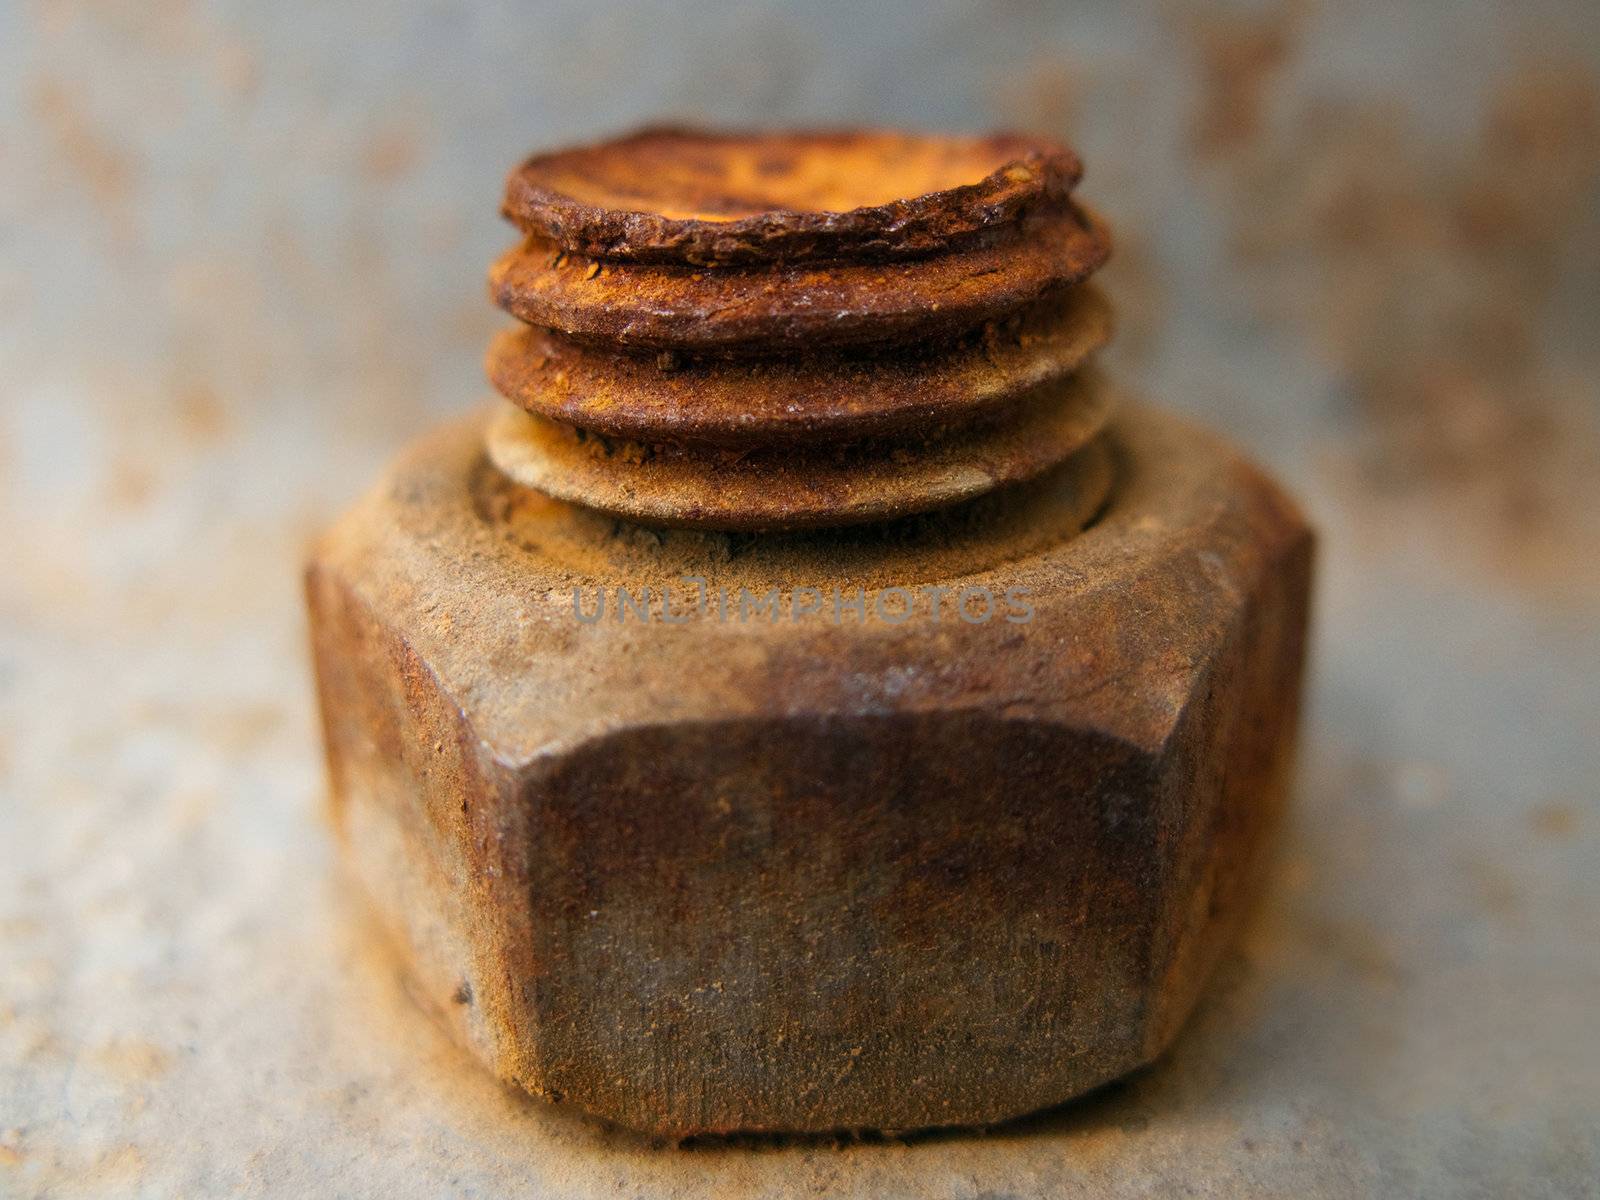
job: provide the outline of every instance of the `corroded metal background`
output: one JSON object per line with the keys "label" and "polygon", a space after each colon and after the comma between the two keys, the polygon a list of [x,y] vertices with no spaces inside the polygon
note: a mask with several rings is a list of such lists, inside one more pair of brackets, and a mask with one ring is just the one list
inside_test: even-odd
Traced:
{"label": "corroded metal background", "polygon": [[[1228,6],[751,4],[732,12],[643,4],[268,6],[113,2],[0,8],[0,1012],[0,1194],[331,1190],[360,1194],[1102,1194],[1583,1194],[1600,1174],[1600,1054],[1590,1026],[1600,979],[1600,708],[1597,298],[1600,294],[1600,10],[1590,3]],[[511,237],[493,216],[504,166],[528,149],[666,114],[719,119],[1036,125],[1074,138],[1089,165],[1083,194],[1116,221],[1119,253],[1105,281],[1124,314],[1112,361],[1126,381],[1229,432],[1297,487],[1324,534],[1318,635],[1299,800],[1273,901],[1211,1002],[1168,1060],[1110,1093],[998,1133],[879,1145],[708,1146],[663,1153],[504,1094],[448,1047],[343,919],[325,837],[296,577],[305,541],[413,433],[482,394],[478,356],[497,319],[483,295],[482,266]]]}

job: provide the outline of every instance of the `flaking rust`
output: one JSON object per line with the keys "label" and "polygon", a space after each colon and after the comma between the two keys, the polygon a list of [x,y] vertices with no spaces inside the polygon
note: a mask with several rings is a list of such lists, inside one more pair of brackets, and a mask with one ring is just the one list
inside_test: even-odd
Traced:
{"label": "flaking rust", "polygon": [[1060,1102],[1149,1061],[1170,1044],[1246,910],[1288,784],[1305,641],[1313,538],[1295,507],[1270,480],[1200,428],[1116,397],[1089,359],[1109,331],[1104,303],[1085,281],[1109,251],[1103,228],[1071,198],[1080,167],[1066,149],[1017,137],[954,139],[880,133],[708,134],[675,128],[531,159],[509,179],[504,209],[529,239],[494,270],[494,294],[528,326],[495,340],[487,367],[508,401],[424,438],[317,544],[306,579],[335,820],[346,859],[395,942],[421,1000],[494,1072],[534,1093],[656,1135],[986,1124]]}

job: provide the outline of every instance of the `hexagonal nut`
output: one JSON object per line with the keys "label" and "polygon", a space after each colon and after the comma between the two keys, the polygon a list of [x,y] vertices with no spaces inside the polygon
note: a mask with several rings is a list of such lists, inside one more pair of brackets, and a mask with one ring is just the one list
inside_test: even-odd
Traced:
{"label": "hexagonal nut", "polygon": [[[1312,535],[1276,486],[1209,436],[1170,416],[1136,410],[1109,432],[1118,483],[1106,509],[1081,535],[1038,537],[1052,502],[1040,489],[998,501],[1021,518],[845,549],[840,537],[740,540],[650,534],[507,488],[481,454],[482,418],[451,426],[415,447],[372,494],[320,542],[307,576],[335,821],[348,862],[393,937],[416,992],[502,1078],[624,1125],[660,1134],[990,1123],[1060,1102],[1151,1060],[1172,1040],[1246,909],[1269,832],[1282,806],[1296,722],[1312,561]],[[859,618],[847,585],[843,611],[773,618],[689,608],[685,582],[649,620],[616,608],[595,620],[597,591],[698,573],[700,599],[737,580],[906,587],[916,602],[910,619]],[[934,585],[1010,593],[1019,603],[988,621],[932,611]]]}

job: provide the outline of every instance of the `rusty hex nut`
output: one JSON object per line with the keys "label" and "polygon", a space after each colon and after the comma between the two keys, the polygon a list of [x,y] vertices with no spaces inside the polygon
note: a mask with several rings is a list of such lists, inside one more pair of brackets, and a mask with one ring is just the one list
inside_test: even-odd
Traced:
{"label": "rusty hex nut", "polygon": [[655,1135],[986,1124],[1057,1103],[1149,1061],[1170,1043],[1241,918],[1287,784],[1305,639],[1312,536],[1274,484],[1212,438],[1176,419],[1126,404],[1090,358],[1110,334],[1110,309],[1087,281],[1111,251],[1105,225],[1076,203],[1077,157],[1038,139],[849,131],[743,135],[660,129],[528,160],[510,176],[504,207],[525,238],[491,269],[491,293],[525,327],[496,339],[485,365],[505,403],[421,441],[317,547],[306,579],[336,823],[345,853],[424,1004],[498,1075],[530,1091]]}
{"label": "rusty hex nut", "polygon": [[[503,1079],[627,1126],[669,1136],[728,1130],[898,1129],[992,1122],[1060,1102],[1149,1061],[1171,1042],[1241,918],[1287,783],[1304,646],[1313,539],[1298,512],[1270,481],[1202,430],[1136,407],[1103,435],[1117,483],[1085,529],[1084,484],[1055,478],[988,498],[980,520],[966,510],[859,533],[758,538],[637,529],[513,486],[485,460],[482,415],[425,439],[316,548],[307,583],[337,826],[346,854],[428,1007]],[[694,599],[777,591],[778,604],[740,610]],[[595,615],[596,597],[621,585],[631,602]]]}

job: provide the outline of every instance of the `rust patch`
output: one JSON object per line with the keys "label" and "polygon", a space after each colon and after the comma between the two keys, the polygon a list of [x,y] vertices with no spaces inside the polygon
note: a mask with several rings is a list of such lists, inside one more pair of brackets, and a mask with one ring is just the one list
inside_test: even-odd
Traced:
{"label": "rust patch", "polygon": [[116,141],[94,122],[73,90],[61,82],[47,78],[39,82],[34,98],[34,110],[41,124],[51,135],[63,160],[71,166],[78,183],[86,189],[102,219],[122,236],[132,235],[132,221],[129,205],[135,177],[133,162]]}
{"label": "rust patch", "polygon": [[507,182],[503,213],[532,237],[548,240],[577,255],[629,261],[725,265],[840,258],[899,258],[946,252],[976,235],[1014,222],[1026,211],[1062,199],[1081,175],[1081,163],[1068,148],[1040,139],[1004,134],[968,138],[866,130],[796,131],[781,133],[722,132],[658,126],[606,142],[534,156],[513,170]]}
{"label": "rust patch", "polygon": [[1541,835],[1556,840],[1569,840],[1578,829],[1580,822],[1580,810],[1570,803],[1551,801],[1537,806],[1530,815],[1529,821],[1532,828]]}
{"label": "rust patch", "polygon": [[364,146],[360,160],[362,172],[372,181],[380,184],[391,183],[403,177],[415,168],[421,157],[421,139],[416,129],[409,125],[393,125],[383,129]]}
{"label": "rust patch", "polygon": [[979,246],[893,266],[856,262],[784,265],[762,270],[733,268],[699,271],[689,267],[648,265],[610,266],[566,252],[552,242],[532,238],[500,259],[490,271],[491,292],[499,306],[517,318],[590,343],[642,349],[739,356],[806,352],[826,347],[901,345],[964,332],[1086,278],[1105,263],[1110,253],[1109,231],[1081,208],[1072,206],[1031,216]]}
{"label": "rust patch", "polygon": [[881,437],[970,421],[1013,403],[1032,390],[1067,378],[1109,339],[1111,328],[1110,306],[1101,294],[1085,285],[985,327],[952,346],[918,347],[894,354],[815,353],[793,360],[692,362],[668,352],[650,358],[589,348],[545,329],[526,326],[501,333],[491,345],[485,368],[498,391],[532,413],[618,438],[648,442],[703,443],[729,448],[830,443],[865,437]]}
{"label": "rust patch", "polygon": [[1410,118],[1402,100],[1304,104],[1268,127],[1261,119],[1270,84],[1293,51],[1299,7],[1287,6],[1250,19],[1199,17],[1198,53],[1207,64],[1245,61],[1246,97],[1221,87],[1202,99],[1196,125],[1225,131],[1195,142],[1232,225],[1232,248],[1261,304],[1300,326],[1345,384],[1354,430],[1350,444],[1331,464],[1374,538],[1405,527],[1407,506],[1451,525],[1451,542],[1481,556],[1520,586],[1569,586],[1572,562],[1600,560],[1600,516],[1586,498],[1600,463],[1600,422],[1593,403],[1593,349],[1570,317],[1594,309],[1571,290],[1595,292],[1600,242],[1592,200],[1600,174],[1600,84],[1585,66],[1546,61],[1524,63],[1491,88],[1477,135],[1461,144],[1429,139]]}
{"label": "rust patch", "polygon": [[1203,157],[1233,153],[1254,143],[1264,132],[1271,89],[1292,57],[1306,7],[1299,2],[1247,13],[1216,6],[1189,14],[1185,24],[1195,50],[1200,73],[1200,96],[1191,131],[1192,147]]}
{"label": "rust patch", "polygon": [[[1104,424],[1106,389],[1077,377],[1109,334],[1109,310],[1083,283],[1109,256],[1108,231],[1066,195],[1082,169],[1068,150],[1000,135],[986,139],[863,133],[728,135],[660,130],[531,160],[512,174],[508,213],[535,233],[491,268],[491,291],[501,306],[529,326],[495,340],[486,363],[493,383],[526,411],[506,414],[491,426],[490,458],[514,479],[563,499],[651,524],[742,531],[780,531],[895,519],[1037,477],[1084,446]],[[605,234],[605,257],[574,252]],[[718,253],[701,253],[714,234]]]}
{"label": "rust patch", "polygon": [[1089,373],[1038,388],[999,420],[976,431],[964,429],[953,435],[934,429],[912,439],[807,450],[732,451],[720,454],[614,441],[510,408],[490,426],[489,456],[509,477],[553,496],[651,524],[743,531],[771,531],[887,520],[964,501],[999,487],[1029,480],[1070,459],[1098,436],[1114,409],[1114,392],[1100,376]]}

